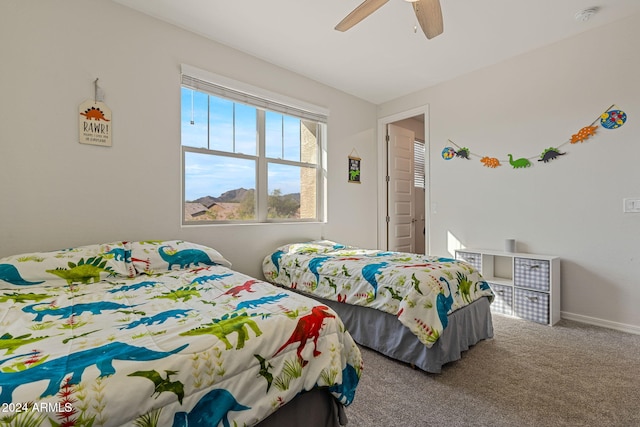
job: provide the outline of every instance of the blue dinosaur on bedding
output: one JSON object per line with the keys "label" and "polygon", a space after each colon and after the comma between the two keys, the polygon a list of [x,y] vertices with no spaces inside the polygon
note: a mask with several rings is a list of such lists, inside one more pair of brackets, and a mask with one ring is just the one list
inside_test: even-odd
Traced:
{"label": "blue dinosaur on bedding", "polygon": [[202,285],[204,283],[208,281],[211,281],[220,280],[226,277],[232,276],[231,272],[226,274],[216,274],[205,276],[201,276],[194,279],[190,284],[191,285],[198,284]]}
{"label": "blue dinosaur on bedding", "polygon": [[178,265],[180,269],[190,268],[191,263],[198,267],[201,263],[209,266],[218,264],[216,262],[212,261],[204,251],[199,249],[183,249],[171,254],[165,251],[165,248],[169,248],[169,246],[162,246],[157,250],[162,259],[168,263],[168,270],[171,270],[174,265]]}
{"label": "blue dinosaur on bedding", "polygon": [[396,255],[400,254],[398,252],[388,251],[385,251],[381,252],[377,252],[373,254],[365,254],[366,257],[387,257]]}
{"label": "blue dinosaur on bedding", "polygon": [[114,248],[104,253],[104,255],[112,255],[114,256],[114,260],[118,261],[131,262],[131,255],[132,251],[130,249],[118,248]]}
{"label": "blue dinosaur on bedding", "polygon": [[236,306],[236,310],[244,309],[248,309],[255,308],[261,305],[270,304],[284,298],[288,297],[288,294],[282,293],[276,295],[270,296],[265,296],[257,299],[244,301],[240,303]]}
{"label": "blue dinosaur on bedding", "polygon": [[154,281],[144,281],[130,285],[125,285],[120,287],[108,290],[109,293],[124,292],[132,291],[148,287],[153,287],[157,284],[162,282]]}
{"label": "blue dinosaur on bedding", "polygon": [[130,309],[136,306],[125,305],[117,303],[105,301],[75,304],[63,307],[51,307],[49,303],[37,303],[26,306],[22,308],[23,312],[37,315],[33,320],[40,323],[46,315],[53,316],[59,316],[59,319],[66,319],[72,316],[81,314],[85,312],[89,312],[95,315],[100,314],[104,311],[109,310],[113,311],[120,310]]}
{"label": "blue dinosaur on bedding", "polygon": [[225,389],[214,389],[204,395],[189,413],[185,412],[179,412],[175,413],[174,418],[173,427],[202,427],[217,426],[221,421],[224,427],[230,427],[230,423],[228,417],[228,413],[232,411],[240,411],[252,409],[239,403],[230,392]]}
{"label": "blue dinosaur on bedding", "polygon": [[31,282],[23,279],[15,266],[11,264],[0,264],[0,281],[4,281],[11,284],[21,286],[26,286],[39,284],[45,282],[43,281]]}
{"label": "blue dinosaur on bedding", "polygon": [[132,361],[147,361],[161,359],[177,353],[186,348],[188,343],[170,351],[156,351],[146,348],[133,346],[122,342],[113,342],[102,346],[72,353],[68,356],[46,361],[24,370],[12,372],[0,372],[0,404],[12,402],[13,391],[19,386],[28,383],[45,380],[49,383],[41,397],[51,396],[58,392],[62,383],[67,375],[71,374],[69,384],[78,384],[85,370],[95,364],[100,372],[99,377],[113,375],[116,371],[113,365],[113,360]]}
{"label": "blue dinosaur on bedding", "polygon": [[310,271],[315,275],[317,285],[320,282],[318,269],[322,266],[322,264],[331,258],[332,257],[325,256],[321,257],[316,257],[310,260],[308,264],[309,268]]}
{"label": "blue dinosaur on bedding", "polygon": [[333,385],[328,389],[333,393],[338,394],[337,398],[343,405],[349,405],[353,401],[359,380],[358,374],[354,367],[348,364],[347,364],[342,372],[342,383]]}
{"label": "blue dinosaur on bedding", "polygon": [[120,330],[127,329],[131,329],[141,325],[150,326],[156,324],[161,324],[165,322],[171,318],[184,318],[193,309],[175,309],[162,312],[157,314],[153,316],[147,317],[143,317],[124,326],[119,328]]}
{"label": "blue dinosaur on bedding", "polygon": [[444,290],[437,295],[436,301],[436,305],[439,318],[442,324],[443,329],[447,327],[448,323],[448,314],[453,304],[453,298],[449,282],[443,277],[438,278],[446,284],[449,291],[449,295],[447,296],[444,295]]}
{"label": "blue dinosaur on bedding", "polygon": [[284,254],[284,252],[279,250],[271,254],[271,260],[273,264],[274,264],[276,268],[276,272],[279,272],[280,268],[280,264],[279,263],[281,258]]}
{"label": "blue dinosaur on bedding", "polygon": [[378,283],[375,275],[381,273],[379,272],[389,264],[386,262],[381,262],[381,263],[365,265],[362,269],[362,274],[366,281],[370,283],[374,289],[374,296],[378,295],[377,294]]}

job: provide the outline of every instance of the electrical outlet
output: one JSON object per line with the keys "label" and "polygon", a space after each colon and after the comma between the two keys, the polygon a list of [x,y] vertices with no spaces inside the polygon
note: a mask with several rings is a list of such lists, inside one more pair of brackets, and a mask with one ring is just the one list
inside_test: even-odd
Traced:
{"label": "electrical outlet", "polygon": [[628,213],[640,213],[640,199],[636,198],[626,198],[624,199],[623,200],[623,212]]}

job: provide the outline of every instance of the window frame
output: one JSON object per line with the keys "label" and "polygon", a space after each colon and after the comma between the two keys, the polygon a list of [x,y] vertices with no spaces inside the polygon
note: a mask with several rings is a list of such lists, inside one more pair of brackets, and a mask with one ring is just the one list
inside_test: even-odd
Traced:
{"label": "window frame", "polygon": [[[327,157],[326,148],[328,113],[326,109],[258,88],[221,76],[183,64],[180,88],[182,98],[182,87],[256,108],[257,151],[255,155],[209,149],[182,145],[182,126],[181,131],[181,221],[182,226],[231,225],[270,223],[303,223],[326,222],[326,161]],[[255,191],[255,219],[247,220],[186,220],[186,157],[189,152],[193,153],[252,160],[256,162]],[[315,169],[315,218],[268,218],[268,172],[269,164],[273,164]],[[267,111],[297,118],[301,121],[311,121],[316,123],[316,163],[300,161],[266,157],[265,126]]]}

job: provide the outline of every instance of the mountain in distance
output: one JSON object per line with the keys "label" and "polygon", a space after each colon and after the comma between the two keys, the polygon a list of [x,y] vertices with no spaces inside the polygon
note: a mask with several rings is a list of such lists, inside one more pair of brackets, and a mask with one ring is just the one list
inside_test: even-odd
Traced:
{"label": "mountain in distance", "polygon": [[[230,190],[223,193],[218,197],[208,196],[201,197],[197,199],[190,201],[190,203],[199,203],[209,208],[214,205],[218,203],[239,203],[246,197],[247,193],[256,191],[252,189],[246,189],[241,187],[241,188]],[[292,193],[290,194],[280,196],[282,197],[293,198],[299,202],[300,198],[300,193]]]}

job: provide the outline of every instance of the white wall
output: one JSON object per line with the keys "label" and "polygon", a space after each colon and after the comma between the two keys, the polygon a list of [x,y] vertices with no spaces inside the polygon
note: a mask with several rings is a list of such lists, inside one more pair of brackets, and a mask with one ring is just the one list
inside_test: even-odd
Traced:
{"label": "white wall", "polygon": [[[376,110],[374,105],[106,0],[67,0],[54,2],[39,0],[4,0],[0,2],[0,122],[0,256],[115,240],[184,239],[214,246],[232,261],[236,269],[255,276],[261,275],[261,259],[277,245],[295,240],[324,237],[352,244],[375,247],[376,201]],[[180,161],[180,63],[184,63],[330,109],[328,160],[328,224],[320,224],[184,227],[180,225],[181,182]],[[113,146],[109,148],[78,144],[78,105],[92,96],[95,77],[106,94],[104,100],[113,112]],[[354,147],[362,158],[362,185],[347,184],[347,157]]]}
{"label": "white wall", "polygon": [[[463,246],[503,250],[505,238],[516,238],[521,251],[562,256],[562,311],[564,317],[640,332],[640,214],[622,213],[623,197],[640,197],[639,159],[640,87],[640,35],[639,16],[635,16],[502,63],[379,106],[379,117],[391,115],[429,103],[430,118],[431,202],[437,204],[437,213],[430,213],[430,253],[444,254],[450,251],[450,236],[455,236]],[[483,167],[478,158],[444,161],[440,154],[449,139],[477,154],[506,159],[509,152],[516,157],[538,156],[547,148],[560,146],[582,127],[588,125],[613,103],[629,114],[627,124],[616,130],[598,129],[597,135],[582,143],[561,147],[567,154],[547,164],[535,161],[531,168],[515,170],[507,163],[495,169]]]}

